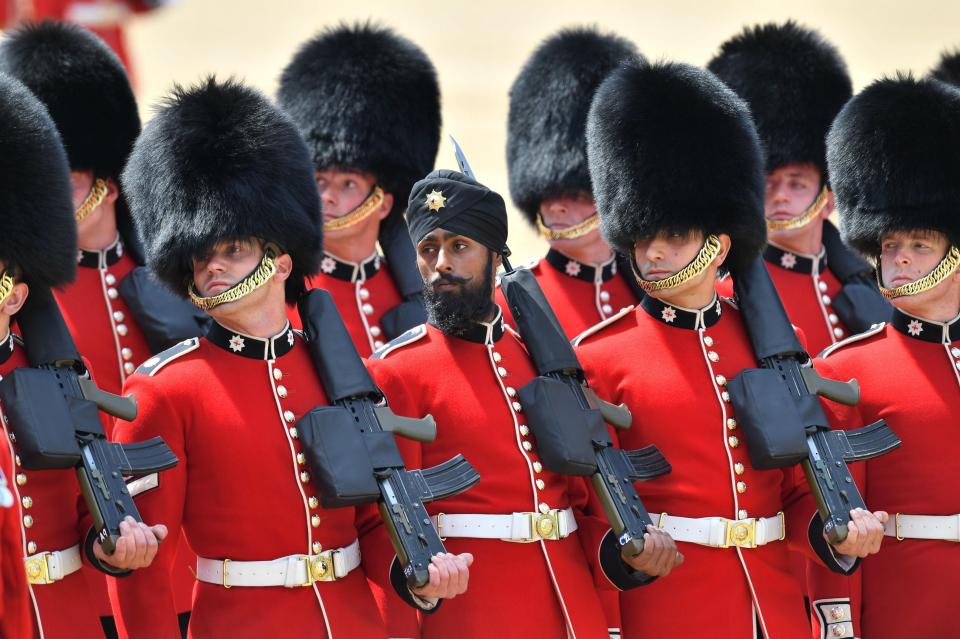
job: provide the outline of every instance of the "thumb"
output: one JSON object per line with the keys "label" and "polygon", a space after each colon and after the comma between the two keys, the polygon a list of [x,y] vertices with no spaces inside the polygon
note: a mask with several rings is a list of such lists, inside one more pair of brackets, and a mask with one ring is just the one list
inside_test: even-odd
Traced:
{"label": "thumb", "polygon": [[886,524],[889,520],[890,517],[888,512],[884,511],[877,511],[873,513],[880,521],[882,524]]}
{"label": "thumb", "polygon": [[474,556],[470,553],[461,553],[460,556],[465,562],[468,568],[471,566],[474,560]]}
{"label": "thumb", "polygon": [[168,535],[168,530],[166,526],[162,524],[158,524],[151,527],[151,529],[158,542],[164,540]]}

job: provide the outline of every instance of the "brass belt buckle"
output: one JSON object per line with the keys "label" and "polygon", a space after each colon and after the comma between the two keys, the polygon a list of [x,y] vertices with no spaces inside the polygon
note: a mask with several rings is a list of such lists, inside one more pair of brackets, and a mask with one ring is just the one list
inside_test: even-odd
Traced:
{"label": "brass belt buckle", "polygon": [[337,580],[335,568],[335,556],[338,550],[332,550],[317,555],[301,557],[306,562],[307,574],[307,581],[302,585],[309,588],[315,582],[331,582]]}
{"label": "brass belt buckle", "polygon": [[545,513],[530,513],[531,519],[531,539],[535,541],[538,537],[544,540],[560,540],[559,521],[559,510],[552,510]]}
{"label": "brass belt buckle", "polygon": [[50,579],[49,572],[49,566],[47,560],[49,553],[45,552],[25,560],[25,567],[29,584],[34,585],[46,585],[54,583],[54,580]]}
{"label": "brass belt buckle", "polygon": [[756,548],[756,519],[736,520],[728,520],[724,520],[726,527],[725,544],[720,547],[727,548],[733,546],[743,548]]}

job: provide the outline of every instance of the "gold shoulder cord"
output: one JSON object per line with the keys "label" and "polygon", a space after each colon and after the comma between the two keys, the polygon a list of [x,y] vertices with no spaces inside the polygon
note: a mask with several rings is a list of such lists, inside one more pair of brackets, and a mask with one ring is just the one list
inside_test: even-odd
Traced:
{"label": "gold shoulder cord", "polygon": [[323,223],[323,231],[327,232],[341,230],[352,226],[362,221],[371,215],[374,211],[380,207],[384,200],[385,195],[380,186],[375,186],[370,195],[354,209],[342,217],[331,220]]}
{"label": "gold shoulder cord", "polygon": [[265,251],[260,263],[256,269],[248,276],[230,288],[214,296],[208,297],[200,296],[193,282],[189,283],[188,290],[191,301],[200,309],[206,311],[225,303],[236,301],[248,295],[268,282],[276,272],[275,259],[276,253],[273,249],[268,247]]}
{"label": "gold shoulder cord", "polygon": [[5,302],[12,292],[15,283],[14,278],[8,270],[0,274],[0,304]]}
{"label": "gold shoulder cord", "polygon": [[947,253],[937,266],[928,274],[917,280],[892,289],[887,288],[883,285],[879,263],[876,272],[880,291],[885,298],[890,299],[906,296],[916,295],[931,289],[943,282],[960,266],[960,250],[955,246],[951,246]]}
{"label": "gold shoulder cord", "polygon": [[667,289],[676,287],[703,273],[712,261],[718,256],[722,249],[722,245],[716,235],[709,235],[705,241],[697,256],[683,269],[671,276],[660,280],[652,281],[644,280],[636,271],[635,260],[630,261],[634,264],[635,276],[639,285],[644,291],[649,292]]}
{"label": "gold shoulder cord", "polygon": [[814,201],[802,214],[794,218],[783,220],[766,220],[767,230],[773,232],[798,229],[810,224],[822,211],[829,199],[829,190],[825,185],[817,197]]}
{"label": "gold shoulder cord", "polygon": [[108,192],[108,186],[105,180],[98,178],[94,183],[89,193],[75,213],[75,219],[77,223],[81,222],[94,210],[102,203]]}
{"label": "gold shoulder cord", "polygon": [[595,212],[594,214],[578,224],[562,229],[555,230],[548,227],[544,224],[539,213],[536,218],[536,225],[541,235],[549,241],[575,239],[584,236],[599,227],[600,221],[599,215]]}

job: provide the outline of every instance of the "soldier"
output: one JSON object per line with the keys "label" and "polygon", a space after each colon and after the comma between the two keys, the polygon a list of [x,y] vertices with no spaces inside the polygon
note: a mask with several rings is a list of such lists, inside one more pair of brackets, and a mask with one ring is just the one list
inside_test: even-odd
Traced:
{"label": "soldier", "polygon": [[408,467],[430,466],[460,452],[476,467],[482,479],[469,491],[427,506],[450,552],[468,551],[484,559],[471,570],[470,595],[445,603],[443,609],[423,620],[422,637],[545,636],[608,637],[608,626],[594,586],[610,588],[610,581],[623,589],[647,583],[652,577],[667,574],[679,557],[668,537],[658,532],[648,533],[645,551],[628,564],[621,560],[607,525],[582,514],[589,493],[583,478],[559,475],[543,467],[516,391],[537,374],[517,334],[504,325],[501,309],[494,303],[494,275],[506,251],[507,215],[502,197],[461,173],[440,169],[414,185],[408,205],[408,221],[423,279],[429,322],[406,333],[375,354],[368,366],[398,415],[432,414],[438,422],[438,436],[432,444],[403,443]]}
{"label": "soldier", "polygon": [[[647,293],[638,309],[629,309],[577,337],[580,361],[598,395],[614,403],[625,402],[633,414],[633,426],[618,437],[624,449],[655,441],[673,467],[669,476],[636,486],[650,512],[659,512],[659,526],[676,540],[687,561],[671,578],[621,595],[623,636],[750,637],[800,638],[809,636],[799,585],[789,573],[788,543],[813,555],[808,534],[824,560],[838,570],[852,570],[853,558],[876,550],[882,537],[882,523],[872,514],[856,511],[849,538],[833,553],[825,543],[806,487],[793,469],[758,471],[751,466],[725,386],[741,369],[757,366],[744,324],[735,306],[714,292],[717,269],[750,264],[763,248],[763,158],[747,106],[712,74],[684,64],[628,65],[612,73],[599,88],[589,116],[587,132],[590,169],[605,237],[619,251],[631,255],[637,278]],[[708,593],[681,614],[663,614],[683,604],[691,592]]]}
{"label": "soldier", "polygon": [[[403,211],[412,184],[432,169],[440,140],[440,95],[435,69],[423,51],[413,43],[385,28],[363,24],[330,28],[304,44],[282,73],[277,101],[292,116],[312,152],[323,217],[325,245],[319,273],[310,279],[309,288],[317,287],[329,290],[363,358],[425,319],[413,251],[403,224]],[[298,327],[299,317],[291,306],[290,319]],[[377,251],[378,237],[385,255]]]}
{"label": "soldier", "polygon": [[[831,122],[852,93],[852,85],[845,63],[835,48],[817,33],[789,21],[780,25],[771,23],[749,28],[724,43],[707,67],[748,103],[766,152],[766,193],[764,203],[768,240],[763,256],[788,314],[794,324],[803,330],[811,353],[816,353],[849,335],[867,329],[872,323],[885,321],[892,309],[883,302],[878,313],[870,313],[844,294],[846,272],[837,266],[856,257],[840,242],[825,245],[825,239],[838,234],[827,218],[835,208],[826,170],[825,137]],[[721,294],[732,295],[732,283],[728,277],[720,286]],[[881,302],[874,286],[872,298]]]}
{"label": "soldier", "polygon": [[[587,165],[585,131],[586,118],[594,92],[605,76],[623,62],[641,58],[632,42],[611,34],[602,34],[588,27],[561,31],[544,41],[528,60],[510,90],[507,153],[511,196],[523,215],[551,245],[547,255],[530,266],[569,338],[638,301],[643,292],[636,288],[626,262],[619,260],[601,235]],[[497,300],[502,309],[508,309],[498,289]]]}
{"label": "soldier", "polygon": [[[303,292],[305,278],[318,270],[321,250],[320,212],[309,153],[292,122],[258,93],[235,82],[209,79],[191,89],[177,89],[140,136],[122,178],[137,222],[143,230],[150,267],[161,281],[209,312],[214,321],[206,337],[187,340],[145,363],[124,387],[138,399],[139,413],[134,422],[117,421],[114,432],[117,441],[139,441],[160,434],[181,460],[175,469],[163,473],[158,486],[137,496],[142,516],[166,523],[174,536],[182,529],[198,555],[191,636],[265,637],[292,619],[318,637],[385,637],[361,562],[357,537],[377,519],[374,509],[321,509],[295,426],[299,417],[326,400],[302,336],[289,327],[285,305]],[[173,548],[161,548],[156,565],[110,586],[123,631],[130,637],[169,637],[177,630],[168,572]],[[451,563],[456,579],[438,586],[436,571],[422,595],[432,599],[462,592],[466,574],[452,558],[434,560]],[[429,609],[433,604],[406,595],[410,600]]]}
{"label": "soldier", "polygon": [[6,447],[0,447],[0,636],[11,639],[28,639],[34,635],[34,631],[30,613],[30,597],[22,561],[22,536],[20,530],[20,518],[14,495],[10,489],[13,476],[13,461]]}
{"label": "soldier", "polygon": [[[0,195],[3,201],[1,219],[4,230],[0,237],[0,378],[8,375],[17,367],[29,365],[23,343],[10,330],[32,287],[43,289],[68,283],[76,272],[76,237],[67,160],[54,124],[43,105],[20,83],[6,76],[0,76],[0,122],[2,126],[0,157],[5,158]],[[0,489],[0,498],[12,494],[3,509],[5,521],[12,511],[16,516],[16,545],[2,548],[4,562],[12,551],[19,560],[20,578],[25,574],[30,588],[22,593],[30,602],[30,612],[39,635],[48,639],[103,637],[103,632],[90,591],[80,569],[84,550],[111,564],[114,571],[148,565],[156,552],[157,540],[166,536],[163,527],[123,524],[124,534],[113,557],[107,557],[91,537],[84,539],[83,507],[76,473],[72,469],[33,471],[20,467],[20,446],[13,433],[13,425],[3,416],[4,455],[15,460],[16,471],[6,476],[14,480]],[[16,621],[16,583],[9,598],[11,622]]]}
{"label": "soldier", "polygon": [[960,444],[954,433],[960,405],[960,348],[956,347],[960,337],[960,223],[956,214],[960,203],[960,92],[938,81],[901,76],[872,83],[843,108],[832,128],[827,143],[829,167],[845,239],[862,254],[878,259],[881,290],[896,308],[891,321],[827,349],[815,365],[822,373],[842,380],[856,375],[863,391],[857,409],[834,406],[841,420],[845,415],[869,421],[884,419],[903,441],[898,450],[866,462],[866,483],[860,487],[867,502],[891,512],[882,552],[864,561],[861,573],[862,605],[858,607],[863,636],[870,639],[941,636],[960,624],[960,613],[951,594],[960,586],[960,551],[959,542],[960,496],[955,488],[960,472]]}

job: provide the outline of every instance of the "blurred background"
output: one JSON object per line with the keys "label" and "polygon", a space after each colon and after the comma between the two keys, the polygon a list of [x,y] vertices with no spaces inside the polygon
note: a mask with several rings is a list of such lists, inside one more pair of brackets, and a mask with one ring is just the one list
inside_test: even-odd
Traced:
{"label": "blurred background", "polygon": [[[362,2],[338,3],[313,0],[179,0],[151,10],[149,0],[75,2],[71,0],[8,0],[21,15],[62,11],[79,20],[111,20],[123,26],[110,37],[122,42],[134,77],[144,121],[150,118],[151,108],[176,82],[190,84],[209,72],[240,78],[274,96],[279,74],[299,45],[323,27],[342,21],[371,20],[389,26],[419,44],[432,59],[439,73],[443,104],[443,139],[436,166],[456,168],[448,134],[453,134],[462,145],[479,179],[508,199],[505,144],[508,89],[523,63],[540,41],[565,25],[592,24],[632,39],[649,60],[668,59],[704,65],[721,42],[748,24],[792,18],[821,31],[845,56],[857,91],[875,78],[901,70],[923,74],[934,65],[941,51],[960,45],[960,2],[929,0],[813,0],[786,2],[763,0],[731,0],[708,2],[701,0],[606,0],[597,4],[573,0],[527,1],[489,0],[465,2],[366,0]],[[544,254],[546,244],[511,210],[511,243],[516,263]]]}

